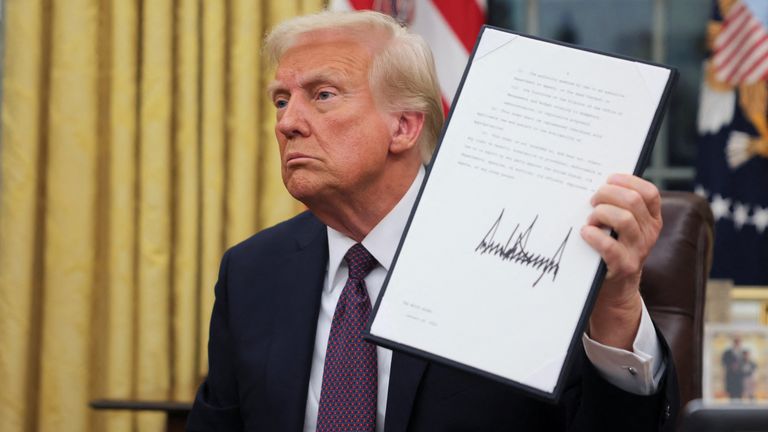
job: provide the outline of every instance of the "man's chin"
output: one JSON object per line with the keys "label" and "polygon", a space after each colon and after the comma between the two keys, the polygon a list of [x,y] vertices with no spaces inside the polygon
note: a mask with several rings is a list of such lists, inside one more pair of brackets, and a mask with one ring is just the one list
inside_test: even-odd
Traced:
{"label": "man's chin", "polygon": [[289,179],[284,179],[284,183],[287,190],[292,197],[308,206],[312,202],[320,197],[322,189],[319,185],[304,178],[295,178],[298,176],[294,176]]}

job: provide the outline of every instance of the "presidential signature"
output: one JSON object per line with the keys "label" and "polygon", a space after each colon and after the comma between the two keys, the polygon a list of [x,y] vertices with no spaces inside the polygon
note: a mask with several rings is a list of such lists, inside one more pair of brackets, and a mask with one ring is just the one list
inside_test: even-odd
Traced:
{"label": "presidential signature", "polygon": [[528,244],[539,216],[536,215],[526,229],[520,233],[520,223],[516,224],[515,228],[504,243],[494,240],[504,215],[504,208],[474,250],[481,255],[487,254],[512,263],[534,269],[540,272],[538,277],[531,286],[535,287],[544,276],[551,274],[553,283],[555,281],[560,268],[565,248],[572,231],[572,227],[568,229],[564,238],[554,253],[550,256],[532,251],[528,249]]}

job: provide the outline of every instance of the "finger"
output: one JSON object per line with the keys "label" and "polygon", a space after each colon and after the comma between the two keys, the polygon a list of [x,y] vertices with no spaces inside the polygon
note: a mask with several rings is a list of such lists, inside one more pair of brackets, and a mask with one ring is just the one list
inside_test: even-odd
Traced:
{"label": "finger", "polygon": [[633,274],[639,271],[639,261],[635,259],[626,247],[603,230],[593,225],[587,225],[581,228],[581,236],[601,257],[606,264],[608,271],[608,278],[618,274]]}
{"label": "finger", "polygon": [[647,205],[641,194],[635,190],[621,186],[610,184],[605,184],[598,189],[591,201],[593,206],[604,204],[615,206],[630,211],[639,222],[644,223],[650,222],[653,218]]}
{"label": "finger", "polygon": [[612,229],[618,233],[620,241],[626,242],[634,244],[640,240],[642,236],[639,223],[633,213],[623,208],[607,204],[600,204],[594,208],[587,220],[587,224],[597,227],[607,227]]}
{"label": "finger", "polygon": [[639,193],[645,202],[651,216],[655,219],[661,219],[661,198],[658,188],[652,183],[637,176],[626,174],[613,174],[608,178],[607,183],[623,187],[634,190]]}

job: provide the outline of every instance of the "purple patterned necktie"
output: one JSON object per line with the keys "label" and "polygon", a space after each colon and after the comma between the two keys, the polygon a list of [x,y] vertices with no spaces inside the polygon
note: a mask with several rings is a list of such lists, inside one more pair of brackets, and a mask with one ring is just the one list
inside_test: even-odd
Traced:
{"label": "purple patterned necktie", "polygon": [[351,247],[344,258],[349,268],[349,276],[338,301],[332,321],[325,360],[316,432],[325,432],[374,431],[376,422],[377,392],[378,385],[377,372],[377,359],[375,346],[363,340],[362,331],[367,323],[371,309],[371,303],[365,285],[364,279],[377,263],[374,257],[359,243]]}

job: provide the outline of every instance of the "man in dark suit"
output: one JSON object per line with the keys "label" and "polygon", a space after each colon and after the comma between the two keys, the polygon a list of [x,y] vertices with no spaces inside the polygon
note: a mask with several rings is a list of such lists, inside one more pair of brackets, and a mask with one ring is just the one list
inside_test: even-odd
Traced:
{"label": "man in dark suit", "polygon": [[[431,54],[423,41],[384,15],[369,12],[345,14],[327,13],[297,18],[280,25],[266,38],[265,52],[278,67],[269,91],[277,111],[276,133],[280,148],[283,180],[289,192],[311,210],[262,232],[227,251],[223,259],[216,290],[209,345],[209,376],[199,389],[187,428],[192,431],[549,431],[647,431],[673,428],[677,400],[673,366],[663,341],[656,334],[638,291],[642,265],[661,229],[660,196],[655,186],[631,175],[612,175],[591,200],[594,209],[580,236],[604,257],[608,272],[560,402],[555,405],[532,399],[507,386],[455,369],[370,345],[360,335],[393,257],[442,124],[441,104]],[[616,229],[618,239],[603,232],[604,226]]]}
{"label": "man in dark suit", "polygon": [[742,350],[740,337],[733,337],[732,346],[725,351],[721,358],[721,363],[725,371],[725,389],[731,399],[742,399],[744,387],[743,358],[744,349]]}

